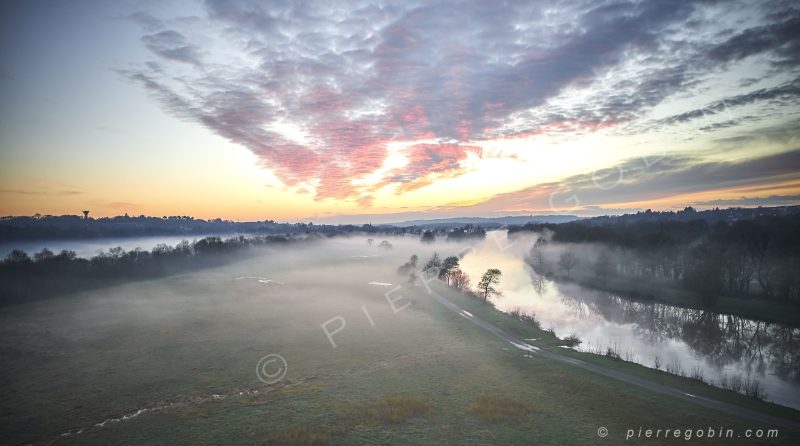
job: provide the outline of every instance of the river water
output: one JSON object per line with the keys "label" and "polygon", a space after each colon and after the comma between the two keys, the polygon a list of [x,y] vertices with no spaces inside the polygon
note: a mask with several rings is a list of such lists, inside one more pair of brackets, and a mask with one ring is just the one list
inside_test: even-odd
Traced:
{"label": "river water", "polygon": [[505,312],[516,310],[536,316],[543,328],[552,328],[559,338],[574,334],[582,340],[577,350],[604,353],[610,348],[624,359],[650,367],[691,376],[701,376],[704,381],[721,387],[723,383],[757,381],[769,401],[800,410],[800,382],[797,366],[800,361],[800,329],[756,320],[655,303],[643,303],[627,299],[622,296],[594,290],[573,284],[558,283],[536,274],[524,260],[534,240],[523,238],[508,240],[504,231],[493,231],[461,260],[461,266],[475,285],[486,268],[498,268],[502,271],[501,296],[492,299],[496,307]]}

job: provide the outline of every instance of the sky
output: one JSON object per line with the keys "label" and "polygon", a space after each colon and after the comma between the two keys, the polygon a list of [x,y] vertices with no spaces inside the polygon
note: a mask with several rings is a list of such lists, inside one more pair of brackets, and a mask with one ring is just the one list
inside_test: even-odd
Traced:
{"label": "sky", "polygon": [[603,215],[644,210],[800,204],[800,5],[792,1],[386,1],[74,1],[8,0],[0,3],[0,215],[77,214],[86,209],[93,215],[183,215],[244,221],[385,222],[423,218],[544,214]]}

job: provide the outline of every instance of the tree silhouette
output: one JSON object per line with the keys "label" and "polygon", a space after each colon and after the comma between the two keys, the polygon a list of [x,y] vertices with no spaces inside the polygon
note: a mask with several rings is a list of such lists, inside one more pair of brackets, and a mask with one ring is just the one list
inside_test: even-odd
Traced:
{"label": "tree silhouette", "polygon": [[559,267],[566,271],[566,272],[568,278],[571,270],[578,264],[578,259],[576,255],[570,251],[566,251],[560,255],[558,263]]}
{"label": "tree silhouette", "polygon": [[470,290],[470,286],[471,282],[469,276],[459,269],[455,269],[449,273],[448,277],[449,285],[454,288],[462,292],[466,292]]}
{"label": "tree silhouette", "polygon": [[610,255],[607,250],[603,250],[599,255],[595,263],[594,267],[595,273],[602,283],[606,284],[609,275],[611,271],[612,264],[612,259]]}
{"label": "tree silhouette", "polygon": [[487,300],[490,295],[501,295],[500,291],[495,286],[499,284],[502,273],[499,269],[491,268],[486,271],[482,276],[477,286],[480,293],[482,293],[485,301]]}
{"label": "tree silhouette", "polygon": [[445,280],[448,285],[450,284],[450,278],[451,274],[459,268],[459,261],[458,257],[452,256],[448,256],[442,263],[441,268],[439,272],[439,278]]}

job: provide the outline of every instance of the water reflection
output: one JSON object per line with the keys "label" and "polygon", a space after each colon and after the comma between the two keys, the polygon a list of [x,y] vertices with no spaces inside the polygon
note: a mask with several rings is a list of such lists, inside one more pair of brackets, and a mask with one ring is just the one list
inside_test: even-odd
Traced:
{"label": "water reflection", "polygon": [[505,245],[489,237],[462,260],[462,268],[474,279],[489,267],[499,268],[503,271],[502,296],[493,300],[501,311],[519,310],[535,314],[545,328],[552,328],[560,338],[575,333],[583,342],[578,349],[604,353],[610,348],[624,359],[652,367],[697,377],[716,385],[727,385],[743,392],[756,381],[770,401],[800,409],[800,329],[734,316],[655,303],[636,302],[621,296],[589,289],[573,284],[556,283],[535,273],[523,260],[525,250],[532,245],[525,240],[509,249],[502,249]]}

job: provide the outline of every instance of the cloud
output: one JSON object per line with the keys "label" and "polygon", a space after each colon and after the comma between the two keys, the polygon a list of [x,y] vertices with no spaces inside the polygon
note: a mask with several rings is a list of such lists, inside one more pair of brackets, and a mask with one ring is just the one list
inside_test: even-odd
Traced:
{"label": "cloud", "polygon": [[361,208],[369,208],[372,204],[374,197],[370,195],[363,195],[358,201],[358,206]]}
{"label": "cloud", "polygon": [[161,20],[150,14],[144,11],[137,11],[122,18],[132,21],[140,26],[147,31],[154,32],[162,30],[165,26]]}
{"label": "cloud", "polygon": [[668,155],[654,163],[638,158],[633,158],[610,168],[573,176],[559,182],[543,183],[516,191],[497,195],[473,207],[477,211],[496,209],[511,211],[534,209],[582,209],[614,203],[628,203],[645,202],[673,196],[727,188],[764,185],[768,191],[775,183],[800,180],[800,149],[792,151],[734,162],[705,161],[689,155]]}
{"label": "cloud", "polygon": [[[687,111],[662,119],[658,124],[671,124],[687,122],[696,119],[727,112],[731,108],[750,104],[758,102],[767,103],[783,103],[791,105],[796,105],[800,104],[800,77],[793,80],[772,88],[764,88],[749,92],[745,94],[731,96],[724,99],[713,102],[704,107]],[[741,119],[759,119],[755,116],[748,116]],[[740,121],[726,121],[730,125],[734,125]],[[717,123],[718,128],[721,123]]]}
{"label": "cloud", "polygon": [[0,189],[0,194],[34,195],[41,196],[69,196],[81,194],[83,192],[76,190],[56,190],[34,189]]}
{"label": "cloud", "polygon": [[157,55],[165,59],[197,65],[201,65],[200,55],[196,46],[188,42],[187,38],[183,35],[173,30],[167,30],[143,36],[141,40],[147,48]]}
{"label": "cloud", "polygon": [[406,149],[408,164],[401,168],[393,169],[390,174],[378,187],[395,183],[399,184],[397,192],[409,192],[427,186],[435,181],[456,176],[464,172],[462,162],[466,160],[469,154],[480,156],[482,152],[482,148],[475,146],[452,144],[416,144]]}
{"label": "cloud", "polygon": [[122,201],[111,201],[97,200],[93,200],[89,203],[96,206],[118,210],[134,210],[142,208],[142,205],[137,203]]}
{"label": "cloud", "polygon": [[707,54],[708,58],[724,62],[734,61],[770,50],[774,51],[774,64],[796,66],[800,59],[800,14],[797,9],[789,8],[775,11],[771,15],[776,22],[765,25],[754,26],[737,33],[722,43],[710,48]]}
{"label": "cloud", "polygon": [[[249,149],[287,185],[312,189],[317,199],[351,199],[368,206],[377,189],[360,181],[381,170],[385,175],[377,184],[404,193],[461,173],[464,159],[479,141],[537,135],[577,135],[621,126],[623,132],[644,132],[690,120],[698,113],[719,113],[719,102],[711,102],[704,109],[682,110],[654,124],[645,118],[650,109],[679,94],[686,94],[730,64],[754,56],[765,56],[774,63],[772,76],[784,75],[784,86],[760,88],[731,96],[729,104],[795,104],[797,81],[785,82],[786,73],[796,70],[798,11],[775,1],[757,5],[739,1],[738,7],[700,1],[526,2],[441,1],[437,2],[367,3],[207,0],[205,17],[189,20],[159,19],[142,10],[129,17],[143,28],[142,42],[157,58],[118,71],[150,92],[167,111]],[[393,142],[410,143],[405,168],[384,169]],[[729,123],[707,124],[706,132],[741,124],[728,119]]]}
{"label": "cloud", "polygon": [[[745,133],[741,133],[734,136],[713,139],[713,143],[724,150],[739,148],[748,143],[776,143],[788,147],[797,146],[800,142],[800,122],[790,119],[775,125],[770,125],[755,129]],[[753,117],[755,121],[759,117]]]}

